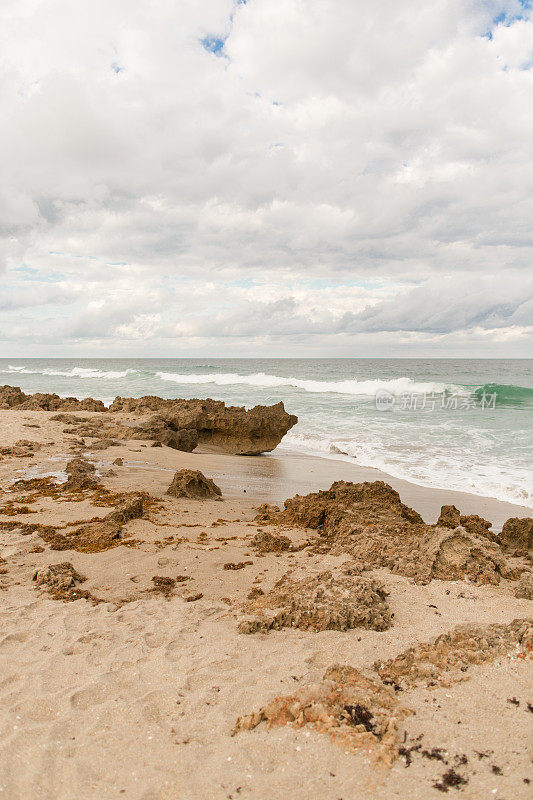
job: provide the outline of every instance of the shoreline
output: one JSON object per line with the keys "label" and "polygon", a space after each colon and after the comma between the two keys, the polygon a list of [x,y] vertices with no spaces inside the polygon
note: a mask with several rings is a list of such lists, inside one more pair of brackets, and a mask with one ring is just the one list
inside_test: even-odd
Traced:
{"label": "shoreline", "polygon": [[[274,451],[270,454],[259,456],[238,456],[196,451],[192,453],[179,453],[177,458],[168,453],[163,454],[164,465],[169,472],[179,468],[199,469],[218,483],[227,497],[246,497],[259,503],[283,504],[285,500],[296,495],[329,489],[332,483],[338,480],[357,482],[382,480],[398,491],[404,503],[418,510],[428,524],[436,522],[442,505],[455,504],[463,514],[478,514],[490,520],[497,531],[509,517],[530,517],[531,508],[469,493],[421,486],[405,480],[396,478],[375,468],[363,467],[345,461],[304,454]],[[162,451],[158,448],[156,457],[151,450],[142,451],[147,469],[162,468]],[[132,471],[142,471],[143,465],[132,465]],[[125,452],[126,464],[130,461]]]}
{"label": "shoreline", "polygon": [[[403,502],[417,510],[428,524],[436,522],[442,505],[455,505],[464,514],[477,514],[491,521],[495,530],[500,530],[504,522],[511,517],[530,517],[533,510],[527,506],[469,492],[420,485],[407,479],[397,477],[377,468],[359,465],[348,458],[306,453],[279,446],[271,452],[255,456],[232,455],[200,446],[190,453],[166,447],[152,449],[143,442],[135,440],[125,440],[104,451],[92,451],[90,444],[84,449],[87,454],[101,463],[103,468],[109,469],[115,457],[124,458],[126,469],[121,474],[130,473],[132,481],[143,472],[161,472],[161,479],[155,482],[162,485],[170,473],[182,468],[198,469],[219,483],[225,496],[255,501],[259,504],[267,502],[279,505],[294,495],[329,489],[333,482],[343,480],[355,483],[366,481],[383,481],[399,492]],[[9,419],[13,424],[8,425],[3,437],[6,444],[14,444],[17,440],[29,438],[30,430],[25,425],[39,424],[39,438],[45,443],[43,434],[56,430],[54,421],[50,420],[51,412],[10,409],[0,413],[0,420]],[[18,466],[23,469],[33,467],[46,454],[42,450],[37,458],[19,460]],[[61,460],[56,451],[44,472],[57,472]],[[0,484],[7,488],[10,481],[0,462]],[[83,417],[95,417],[89,412],[77,412]],[[140,459],[132,458],[132,451],[143,455]],[[65,463],[71,457],[64,448]],[[49,439],[45,451],[50,449]],[[13,480],[21,476],[13,474]]]}

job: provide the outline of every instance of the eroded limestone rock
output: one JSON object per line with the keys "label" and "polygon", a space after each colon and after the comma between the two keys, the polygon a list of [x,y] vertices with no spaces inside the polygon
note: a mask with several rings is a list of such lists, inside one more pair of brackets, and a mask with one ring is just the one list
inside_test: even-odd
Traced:
{"label": "eroded limestone rock", "polygon": [[207,478],[198,470],[183,469],[177,471],[174,476],[173,480],[166,493],[175,497],[184,497],[196,499],[210,498],[221,496],[222,493],[220,489],[211,479]]}
{"label": "eroded limestone rock", "polygon": [[244,633],[266,632],[287,627],[316,631],[329,630],[346,630],[359,627],[381,631],[391,627],[391,614],[386,599],[387,593],[379,582],[353,574],[352,570],[348,569],[336,576],[330,570],[295,582],[289,575],[284,575],[268,593],[254,596],[243,608],[246,617],[239,625],[239,632]]}
{"label": "eroded limestone rock", "polygon": [[523,657],[531,656],[533,645],[533,618],[529,619],[516,619],[506,625],[497,624],[479,625],[461,625],[429,642],[410,648],[393,659],[383,662],[376,662],[374,666],[382,680],[386,683],[401,687],[408,687],[423,683],[452,682],[463,679],[465,673],[470,666],[489,662],[513,652],[521,653]]}
{"label": "eroded limestone rock", "polygon": [[264,722],[268,728],[289,725],[298,729],[309,727],[321,733],[328,734],[332,740],[346,752],[364,752],[369,754],[374,761],[390,766],[397,757],[400,740],[399,730],[402,720],[413,712],[399,705],[397,698],[379,682],[366,678],[355,667],[336,665],[329,668],[320,682],[305,685],[292,695],[277,697],[254,713],[238,718],[232,734],[252,730]]}

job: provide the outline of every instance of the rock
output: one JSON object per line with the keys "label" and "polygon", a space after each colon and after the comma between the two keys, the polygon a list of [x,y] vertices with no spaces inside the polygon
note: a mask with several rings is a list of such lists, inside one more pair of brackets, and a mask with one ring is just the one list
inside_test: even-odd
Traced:
{"label": "rock", "polygon": [[284,536],[276,535],[269,532],[260,531],[251,539],[250,543],[252,547],[256,548],[259,555],[261,555],[272,552],[278,553],[290,550],[292,549],[292,543],[288,536]]}
{"label": "rock", "polygon": [[291,499],[285,501],[284,508],[278,519],[288,524],[308,528],[321,529],[325,531],[335,529],[341,519],[354,523],[376,523],[398,521],[416,524],[423,524],[423,520],[417,512],[402,503],[398,493],[383,481],[367,482],[357,484],[341,481],[332,484],[330,490],[313,493],[302,497],[298,495]]}
{"label": "rock", "polygon": [[499,538],[503,548],[516,556],[524,556],[530,554],[533,548],[533,518],[511,518],[504,524]]}
{"label": "rock", "polygon": [[73,566],[70,562],[60,562],[62,563],[53,564],[36,571],[33,576],[33,580],[35,581],[37,586],[44,586],[50,591],[64,591],[72,588],[78,583],[84,582],[86,578],[75,570]]}
{"label": "rock", "polygon": [[65,472],[69,475],[78,474],[91,474],[95,473],[96,469],[94,464],[80,457],[78,457],[73,459],[68,462],[65,468]]}
{"label": "rock", "polygon": [[14,387],[5,385],[0,388],[0,409],[6,409],[15,408],[19,410],[44,410],[48,411],[67,410],[107,411],[106,407],[100,400],[96,400],[89,398],[82,400],[73,397],[65,398],[61,398],[56,394],[48,394],[38,393],[31,395],[27,395],[21,391],[20,387]]}
{"label": "rock", "polygon": [[68,490],[77,492],[97,487],[98,483],[95,478],[95,465],[80,457],[73,459],[67,463],[65,470],[68,476],[68,480],[64,488]]}
{"label": "rock", "polygon": [[441,512],[436,526],[454,529],[461,526],[469,533],[476,535],[489,535],[487,531],[492,527],[492,523],[475,514],[469,515],[461,515],[458,509],[453,505],[445,505],[441,507]]}
{"label": "rock", "polygon": [[215,497],[220,496],[222,493],[220,489],[211,479],[207,478],[198,470],[183,469],[176,472],[172,482],[167,491],[167,494],[177,497],[185,497],[197,499]]}
{"label": "rock", "polygon": [[181,429],[177,431],[166,428],[159,434],[159,440],[153,443],[155,445],[165,445],[171,448],[184,452],[192,452],[198,444],[199,438],[196,430]]}
{"label": "rock", "polygon": [[110,447],[117,446],[121,443],[115,440],[106,438],[102,438],[94,442],[90,446],[91,450],[104,450]]}
{"label": "rock", "polygon": [[266,632],[287,627],[316,631],[333,630],[346,630],[358,627],[381,631],[390,627],[391,615],[386,599],[387,593],[381,584],[376,581],[351,574],[350,569],[335,577],[330,570],[296,582],[287,575],[283,576],[268,593],[254,597],[243,608],[245,613],[254,616],[241,622],[238,629],[242,633]]}
{"label": "rock", "polygon": [[375,662],[374,666],[382,680],[386,683],[405,688],[422,683],[433,684],[444,679],[447,683],[464,679],[464,673],[471,665],[491,662],[495,659],[513,652],[520,646],[525,653],[533,646],[533,619],[516,619],[508,625],[493,624],[485,625],[461,625],[429,642],[408,649],[393,659],[383,662]]}
{"label": "rock", "polygon": [[[222,401],[193,399],[189,400],[159,398],[154,396],[138,398],[115,398],[109,409],[100,401],[89,398],[81,401],[75,398],[61,398],[55,394],[42,394],[26,395],[18,387],[4,386],[0,388],[0,409],[15,408],[19,409],[55,411],[90,411],[105,412],[108,418],[105,427],[106,436],[121,439],[135,438],[158,441],[176,449],[189,452],[199,445],[212,450],[244,455],[254,455],[274,449],[289,429],[297,423],[297,417],[286,412],[282,403],[270,406],[257,406],[249,410],[242,407],[227,407]],[[77,430],[70,429],[68,433],[97,437],[103,441],[92,446],[101,449],[110,446],[103,437],[102,423],[95,424],[94,420],[56,414],[54,419],[78,425]],[[117,414],[126,415],[145,415],[145,419],[134,424],[116,421]]]}
{"label": "rock", "polygon": [[461,515],[460,520],[460,525],[469,533],[479,536],[485,536],[490,535],[489,533],[492,523],[475,514],[469,515]]}
{"label": "rock", "polygon": [[51,417],[50,416],[51,421],[59,421],[68,424],[84,423],[86,421],[83,417],[79,417],[73,414],[65,413],[58,413]]}
{"label": "rock", "polygon": [[474,582],[498,584],[501,577],[512,577],[499,545],[485,536],[477,536],[460,527],[453,529],[426,525],[418,513],[401,502],[399,494],[384,482],[355,484],[342,482],[334,483],[330,490],[297,497],[286,501],[284,511],[271,514],[272,521],[318,529],[319,533],[315,548],[317,552],[339,555],[347,552],[354,560],[354,566],[361,571],[385,566],[398,574],[405,575],[420,583],[426,583],[435,578],[446,580],[457,580],[467,577]]}
{"label": "rock", "polygon": [[112,463],[114,464],[112,465],[123,466],[123,462],[124,463],[122,458],[116,458]]}
{"label": "rock", "polygon": [[336,665],[327,669],[321,681],[304,685],[296,693],[276,698],[254,713],[238,718],[232,734],[252,730],[264,722],[268,730],[275,726],[290,725],[297,729],[308,727],[320,733],[327,733],[333,742],[347,753],[362,752],[371,756],[372,760],[390,766],[398,755],[400,740],[399,730],[400,722],[413,712],[400,706],[396,697],[380,682],[369,679],[354,668],[346,665]]}
{"label": "rock", "polygon": [[516,598],[533,600],[533,572],[528,570],[523,572],[520,577],[517,587],[515,588],[514,595]]}
{"label": "rock", "polygon": [[436,524],[440,527],[452,528],[453,529],[460,525],[460,511],[453,505],[442,505],[440,515]]}
{"label": "rock", "polygon": [[19,440],[12,446],[4,447],[0,447],[0,455],[4,455],[18,457],[33,457],[34,453],[42,447],[39,443],[26,440]]}
{"label": "rock", "polygon": [[125,499],[118,504],[113,512],[111,512],[104,518],[106,521],[117,522],[121,524],[124,524],[133,519],[142,518],[144,511],[142,496],[134,496]]}
{"label": "rock", "polygon": [[189,451],[200,445],[211,450],[244,455],[254,455],[274,449],[286,433],[298,421],[296,416],[287,414],[282,403],[271,406],[257,406],[248,411],[243,407],[226,407],[223,402],[211,400],[164,400],[160,398],[149,397],[137,399],[116,398],[110,408],[110,412],[145,412],[148,408],[159,411],[133,429],[137,438],[152,438],[177,449]]}

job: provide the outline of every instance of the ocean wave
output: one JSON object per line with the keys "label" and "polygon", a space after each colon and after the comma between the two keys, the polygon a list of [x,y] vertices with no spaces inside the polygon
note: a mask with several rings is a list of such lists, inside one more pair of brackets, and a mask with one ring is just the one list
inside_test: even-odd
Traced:
{"label": "ocean wave", "polygon": [[156,376],[163,381],[168,381],[183,385],[190,385],[213,384],[221,386],[238,385],[245,385],[263,388],[289,387],[299,389],[311,393],[333,393],[371,398],[375,396],[377,391],[384,391],[394,395],[400,395],[404,393],[420,394],[469,393],[464,388],[450,384],[434,382],[417,382],[408,377],[402,377],[389,380],[355,380],[333,381],[304,380],[293,377],[284,377],[260,373],[249,375],[242,375],[235,373],[223,373],[208,375],[157,372]]}
{"label": "ocean wave", "polygon": [[46,368],[41,370],[28,368],[23,366],[18,366],[8,365],[8,370],[0,370],[1,373],[8,374],[30,374],[52,376],[70,377],[84,379],[118,379],[123,378],[132,373],[137,373],[136,369],[128,369],[121,371],[105,371],[97,369],[87,368],[75,367],[68,371],[56,370],[50,368]]}
{"label": "ocean wave", "polygon": [[491,397],[495,395],[495,401],[497,405],[507,405],[518,406],[525,405],[529,406],[533,405],[533,389],[509,384],[488,383],[476,389],[474,393],[477,401],[481,402],[483,397],[490,403]]}
{"label": "ocean wave", "polygon": [[322,437],[316,434],[301,434],[289,431],[276,451],[290,451],[354,463],[361,467],[377,469],[393,477],[411,482],[424,487],[461,491],[484,497],[492,497],[502,501],[533,508],[533,492],[528,489],[530,472],[524,467],[486,463],[473,467],[470,453],[456,454],[455,460],[447,459],[444,468],[439,448],[433,452],[426,445],[415,459],[407,448],[403,453],[397,451],[393,453],[379,441],[367,442],[349,440],[333,437]]}

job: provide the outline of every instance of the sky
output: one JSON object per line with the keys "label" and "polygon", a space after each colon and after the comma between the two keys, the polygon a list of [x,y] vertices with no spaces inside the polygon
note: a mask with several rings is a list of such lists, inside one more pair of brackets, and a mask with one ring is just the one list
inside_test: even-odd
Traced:
{"label": "sky", "polygon": [[533,353],[533,10],[526,0],[206,0],[2,0],[0,16],[0,356],[331,357],[524,357]]}

